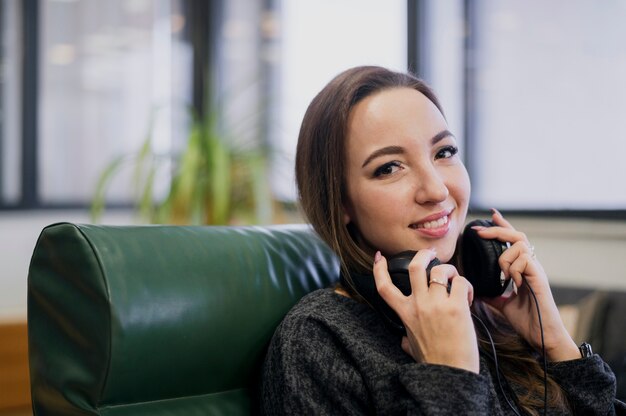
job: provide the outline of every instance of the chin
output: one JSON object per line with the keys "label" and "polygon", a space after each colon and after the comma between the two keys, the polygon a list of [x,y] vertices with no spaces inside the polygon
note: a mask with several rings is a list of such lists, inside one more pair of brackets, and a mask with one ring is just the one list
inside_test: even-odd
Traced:
{"label": "chin", "polygon": [[454,251],[450,253],[448,253],[445,255],[439,256],[438,254],[437,258],[443,263],[449,263],[452,259],[454,255]]}
{"label": "chin", "polygon": [[453,243],[445,242],[443,246],[435,244],[434,247],[437,252],[437,257],[440,261],[444,263],[448,263],[454,256],[456,250],[457,242],[457,238]]}

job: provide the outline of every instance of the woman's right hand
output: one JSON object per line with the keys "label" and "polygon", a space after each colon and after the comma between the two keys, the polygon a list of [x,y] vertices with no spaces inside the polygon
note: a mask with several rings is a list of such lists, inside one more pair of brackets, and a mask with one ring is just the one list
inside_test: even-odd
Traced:
{"label": "woman's right hand", "polygon": [[[460,276],[453,265],[444,264],[433,267],[430,272],[431,284],[428,284],[426,269],[431,260],[435,258],[435,253],[430,250],[420,250],[409,264],[409,273],[412,292],[410,296],[405,296],[392,282],[388,272],[386,259],[377,252],[373,269],[378,292],[385,301],[398,315],[406,328],[407,336],[402,339],[402,348],[416,361],[451,366],[479,373],[479,355],[476,335],[471,317],[470,306],[473,300],[473,287],[464,277]],[[449,294],[445,284],[431,283],[435,281],[452,283]]]}

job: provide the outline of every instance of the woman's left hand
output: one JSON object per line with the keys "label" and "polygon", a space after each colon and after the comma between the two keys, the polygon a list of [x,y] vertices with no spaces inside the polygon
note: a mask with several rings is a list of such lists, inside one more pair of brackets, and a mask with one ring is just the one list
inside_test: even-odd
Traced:
{"label": "woman's left hand", "polygon": [[507,297],[486,298],[482,300],[497,309],[503,314],[520,336],[536,349],[541,350],[541,333],[537,309],[528,286],[530,286],[536,295],[539,306],[543,328],[545,352],[547,357],[550,361],[563,361],[582,357],[578,348],[567,331],[554,301],[545,271],[535,256],[533,249],[525,234],[515,229],[495,208],[492,216],[495,226],[486,228],[480,227],[475,228],[480,237],[487,239],[496,239],[503,242],[510,242],[511,246],[499,257],[499,264],[506,278],[512,278],[517,288],[517,292]]}

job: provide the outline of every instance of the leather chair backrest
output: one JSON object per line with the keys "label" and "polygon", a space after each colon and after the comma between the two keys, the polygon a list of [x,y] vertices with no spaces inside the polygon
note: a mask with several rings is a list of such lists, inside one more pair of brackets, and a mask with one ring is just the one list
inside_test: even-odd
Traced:
{"label": "leather chair backrest", "polygon": [[32,255],[28,281],[28,313],[29,355],[34,415],[195,415],[218,414],[233,415],[254,413],[259,370],[266,348],[275,328],[290,308],[307,292],[331,285],[338,279],[338,260],[306,225],[250,227],[114,226],[101,226],[61,223],[45,227]]}

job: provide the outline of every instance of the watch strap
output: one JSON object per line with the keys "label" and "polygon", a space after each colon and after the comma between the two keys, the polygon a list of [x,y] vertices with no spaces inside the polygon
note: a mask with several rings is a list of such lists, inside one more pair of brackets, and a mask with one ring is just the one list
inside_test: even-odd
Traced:
{"label": "watch strap", "polygon": [[586,342],[582,342],[584,343],[580,344],[579,349],[582,358],[587,358],[592,356],[593,352],[590,344]]}

